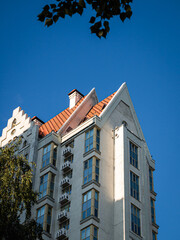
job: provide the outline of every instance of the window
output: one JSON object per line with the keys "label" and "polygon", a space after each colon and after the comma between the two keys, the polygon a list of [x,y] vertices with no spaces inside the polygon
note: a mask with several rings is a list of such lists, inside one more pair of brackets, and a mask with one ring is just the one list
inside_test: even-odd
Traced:
{"label": "window", "polygon": [[51,144],[50,144],[44,148],[43,151],[42,168],[43,167],[44,167],[50,163],[50,156]]}
{"label": "window", "polygon": [[83,183],[85,184],[91,181],[92,180],[96,180],[94,181],[99,182],[99,160],[95,157],[93,157],[89,159],[84,162],[84,168],[83,179]]}
{"label": "window", "polygon": [[60,229],[65,228],[67,231],[69,228],[69,220],[66,221],[60,224]]}
{"label": "window", "polygon": [[53,199],[54,185],[55,175],[51,173],[50,174],[51,179],[50,184],[50,195]]}
{"label": "window", "polygon": [[85,138],[85,152],[87,152],[93,148],[93,137],[94,129],[89,130],[87,133],[86,131]]}
{"label": "window", "polygon": [[96,159],[95,172],[95,178],[96,182],[99,182],[99,159]]}
{"label": "window", "polygon": [[70,155],[64,159],[64,162],[70,161],[69,162],[73,163],[73,154]]}
{"label": "window", "polygon": [[44,216],[45,210],[45,206],[41,207],[41,208],[37,210],[37,223],[39,223],[43,228]]}
{"label": "window", "polygon": [[[44,206],[37,210],[37,223],[38,223],[42,226],[43,230],[49,233],[50,233],[51,220],[52,212],[52,207],[51,207],[48,205],[44,205]],[[44,213],[47,212],[47,214]]]}
{"label": "window", "polygon": [[152,232],[153,240],[157,240],[157,234],[154,232]]}
{"label": "window", "polygon": [[131,192],[131,196],[138,200],[139,200],[139,177],[135,174],[132,172],[130,172],[130,182]]}
{"label": "window", "polygon": [[149,181],[150,187],[150,191],[153,191],[154,190],[153,185],[153,171],[150,167],[149,170]]}
{"label": "window", "polygon": [[70,210],[70,203],[67,204],[63,206],[61,206],[61,211],[66,210],[68,213]]}
{"label": "window", "polygon": [[151,197],[151,213],[152,223],[155,223],[156,222],[155,217],[155,202]]}
{"label": "window", "polygon": [[81,240],[90,240],[90,226],[86,228],[81,231]]}
{"label": "window", "polygon": [[83,210],[82,214],[82,218],[84,219],[90,216],[91,214],[91,199],[92,191],[91,191],[87,192],[87,193],[83,195],[83,205],[82,209],[83,207],[82,212]]}
{"label": "window", "polygon": [[48,195],[52,197],[53,199],[54,185],[55,175],[50,172],[46,174],[41,177],[40,178],[40,182],[39,195],[39,199],[40,199],[45,196]]}
{"label": "window", "polygon": [[40,182],[39,195],[39,199],[40,199],[45,196],[47,195],[47,191],[48,177],[48,173],[46,174],[40,178]]}
{"label": "window", "polygon": [[98,192],[93,189],[89,191],[83,195],[82,212],[82,219],[84,219],[92,215],[98,217],[98,199],[99,195]]}
{"label": "window", "polygon": [[134,145],[134,144],[130,142],[130,165],[131,163],[134,167],[138,168],[138,147]]}
{"label": "window", "polygon": [[100,130],[96,128],[94,128],[90,130],[85,133],[85,152],[87,152],[94,148],[95,150],[96,148],[99,152],[100,148]]}
{"label": "window", "polygon": [[98,240],[98,228],[93,225],[91,225],[87,227],[82,230],[81,231],[81,240]]}
{"label": "window", "polygon": [[85,184],[90,181],[92,180],[92,162],[93,158],[90,158],[90,159],[84,162],[84,184]]}
{"label": "window", "polygon": [[50,144],[43,148],[42,166],[43,167],[44,167],[51,163],[52,164],[55,166],[56,166],[57,152],[57,147],[54,143],[50,143]]}
{"label": "window", "polygon": [[48,208],[47,219],[47,223],[46,230],[49,234],[50,232],[51,222],[51,218],[52,212],[51,214],[52,210],[52,209],[49,205]]}
{"label": "window", "polygon": [[54,146],[53,153],[53,165],[56,166],[57,152],[57,146]]}
{"label": "window", "polygon": [[73,186],[69,186],[65,188],[63,188],[62,193],[62,194],[66,193],[70,195],[71,195],[72,187]]}
{"label": "window", "polygon": [[98,129],[96,129],[96,148],[99,152],[100,148],[100,130]]}
{"label": "window", "polygon": [[138,235],[141,235],[140,222],[140,209],[139,209],[132,204],[131,205],[131,230]]}

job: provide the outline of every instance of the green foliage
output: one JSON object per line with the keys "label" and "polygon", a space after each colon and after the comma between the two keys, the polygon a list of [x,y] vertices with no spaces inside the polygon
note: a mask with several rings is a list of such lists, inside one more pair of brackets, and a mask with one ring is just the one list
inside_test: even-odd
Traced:
{"label": "green foliage", "polygon": [[[37,195],[32,189],[32,170],[28,162],[24,156],[17,155],[18,147],[20,143],[19,142],[6,147],[0,149],[0,239],[10,240],[13,239],[35,240],[37,237],[42,240],[42,231],[41,227],[37,224],[35,220],[30,219],[31,215],[31,209],[32,205],[36,202]],[[20,223],[20,217],[24,210],[25,214],[25,220],[23,224]]]}
{"label": "green foliage", "polygon": [[91,25],[90,30],[91,28],[91,33],[95,33],[99,38],[103,37],[106,38],[107,34],[110,30],[109,24],[109,20],[115,16],[119,16],[122,22],[127,18],[131,19],[130,18],[132,14],[130,3],[131,5],[132,1],[133,0],[56,0],[57,3],[44,6],[43,10],[38,16],[38,20],[46,23],[44,24],[48,27],[57,22],[59,18],[63,18],[67,15],[71,16],[77,13],[80,15],[82,15],[86,6],[86,4],[89,4],[92,8],[95,13],[95,15],[91,17],[90,21]]}

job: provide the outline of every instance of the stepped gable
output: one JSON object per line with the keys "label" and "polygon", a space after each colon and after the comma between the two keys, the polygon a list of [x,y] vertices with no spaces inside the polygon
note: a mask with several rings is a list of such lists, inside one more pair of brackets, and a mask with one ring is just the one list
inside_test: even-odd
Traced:
{"label": "stepped gable", "polygon": [[76,109],[82,102],[85,98],[86,96],[82,98],[78,101],[78,102],[74,107],[70,109],[69,107],[51,119],[42,125],[40,126],[39,130],[39,134],[42,138],[53,131],[57,132],[67,120],[72,114]]}

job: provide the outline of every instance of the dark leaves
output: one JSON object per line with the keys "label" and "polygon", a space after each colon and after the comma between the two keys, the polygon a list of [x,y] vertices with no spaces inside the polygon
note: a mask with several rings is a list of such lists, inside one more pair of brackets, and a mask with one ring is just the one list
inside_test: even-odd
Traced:
{"label": "dark leaves", "polygon": [[95,17],[91,17],[90,21],[88,22],[90,23],[94,23],[96,18]]}
{"label": "dark leaves", "polygon": [[129,20],[132,15],[131,6],[132,0],[57,0],[55,1],[59,3],[57,5],[52,3],[52,4],[44,6],[43,10],[38,16],[38,20],[46,23],[44,24],[48,27],[57,22],[59,18],[60,17],[64,19],[66,15],[71,16],[72,16],[77,13],[77,14],[82,15],[84,10],[86,7],[86,3],[89,4],[95,13],[90,19],[89,23],[92,24],[90,28],[91,29],[91,33],[95,33],[99,38],[103,37],[106,38],[107,34],[110,30],[109,23],[110,19],[114,17],[115,16],[119,16],[122,22],[124,22],[127,17]]}

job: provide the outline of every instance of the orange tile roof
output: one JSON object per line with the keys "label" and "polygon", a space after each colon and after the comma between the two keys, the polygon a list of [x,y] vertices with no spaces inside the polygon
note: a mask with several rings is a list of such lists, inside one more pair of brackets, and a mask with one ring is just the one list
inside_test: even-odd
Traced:
{"label": "orange tile roof", "polygon": [[[39,127],[39,135],[42,137],[46,136],[48,134],[54,130],[56,132],[57,132],[71,115],[82,102],[85,98],[86,96],[82,98],[81,98],[77,104],[71,109],[69,109],[69,107],[51,119]],[[110,101],[112,99],[116,92],[115,92],[100,102],[98,103],[93,107],[90,110],[87,114],[86,117],[80,122],[82,123],[88,119],[89,119],[96,115],[99,116]]]}
{"label": "orange tile roof", "polygon": [[39,130],[39,134],[41,137],[45,136],[51,132],[53,131],[57,132],[66,121],[76,109],[81,103],[85,98],[86,96],[82,98],[81,98],[75,106],[71,109],[69,109],[69,107],[51,119],[42,125],[40,126]]}
{"label": "orange tile roof", "polygon": [[89,119],[96,115],[99,116],[110,101],[112,99],[116,92],[112,94],[100,102],[98,103],[93,107],[91,109],[86,116],[86,119]]}

